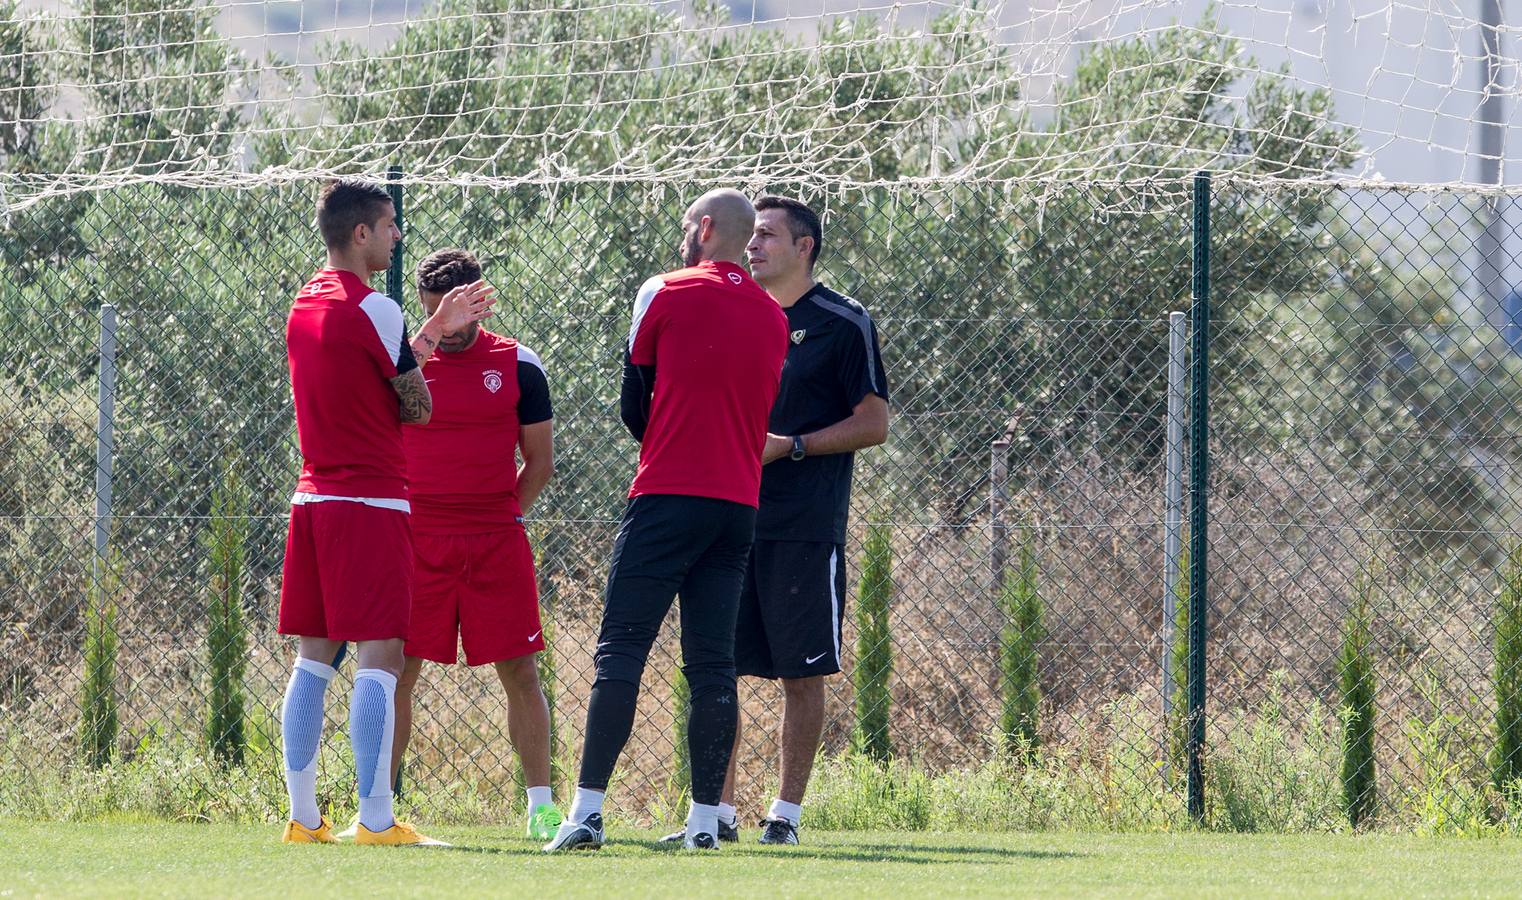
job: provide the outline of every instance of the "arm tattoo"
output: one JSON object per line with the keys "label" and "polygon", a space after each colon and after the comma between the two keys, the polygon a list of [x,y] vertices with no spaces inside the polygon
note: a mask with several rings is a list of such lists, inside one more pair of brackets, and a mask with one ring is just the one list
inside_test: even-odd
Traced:
{"label": "arm tattoo", "polygon": [[424,378],[422,369],[413,369],[393,379],[392,384],[399,398],[401,418],[402,423],[426,424],[431,417],[432,404],[430,391]]}
{"label": "arm tattoo", "polygon": [[413,352],[414,357],[420,366],[430,358],[437,346],[437,341],[425,333],[420,333],[410,341],[410,346]]}

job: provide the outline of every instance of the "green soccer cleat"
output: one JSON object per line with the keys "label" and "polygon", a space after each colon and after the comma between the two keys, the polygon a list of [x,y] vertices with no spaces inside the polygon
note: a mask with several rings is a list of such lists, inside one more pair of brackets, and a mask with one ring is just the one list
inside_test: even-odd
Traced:
{"label": "green soccer cleat", "polygon": [[527,821],[526,834],[528,838],[538,841],[548,841],[555,836],[558,828],[565,818],[562,813],[553,803],[537,805],[530,810]]}

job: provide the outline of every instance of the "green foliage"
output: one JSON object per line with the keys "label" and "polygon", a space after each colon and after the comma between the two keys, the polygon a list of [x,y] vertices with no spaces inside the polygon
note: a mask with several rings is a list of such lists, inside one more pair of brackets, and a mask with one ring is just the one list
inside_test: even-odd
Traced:
{"label": "green foliage", "polygon": [[224,465],[220,483],[212,492],[210,520],[206,534],[208,573],[206,600],[206,650],[210,682],[205,727],[206,740],[214,758],[225,765],[242,765],[246,745],[244,673],[247,665],[249,638],[243,596],[246,585],[245,558],[250,498],[236,464],[228,463]]}
{"label": "green foliage", "polygon": [[1522,543],[1513,548],[1501,573],[1501,583],[1494,614],[1494,686],[1496,702],[1494,744],[1491,761],[1494,785],[1502,792],[1517,791],[1522,774]]}
{"label": "green foliage", "polygon": [[1497,832],[1493,813],[1503,805],[1499,802],[1500,793],[1486,781],[1482,767],[1471,767],[1466,761],[1479,757],[1473,750],[1484,745],[1485,731],[1466,716],[1444,709],[1446,703],[1438,677],[1430,676],[1423,692],[1432,712],[1425,718],[1411,716],[1405,723],[1403,732],[1411,752],[1412,776],[1400,793],[1401,817],[1421,833],[1432,835],[1482,836]]}
{"label": "green foliage", "polygon": [[10,174],[32,174],[61,171],[67,161],[61,136],[56,129],[40,123],[57,99],[59,75],[56,39],[42,27],[37,14],[26,12],[17,0],[0,0],[0,162]]}
{"label": "green foliage", "polygon": [[208,158],[225,158],[239,122],[236,92],[248,72],[245,60],[216,30],[217,6],[204,0],[80,0],[68,31],[71,75],[84,87],[84,98],[94,116],[78,164],[93,169],[129,168],[141,171],[174,172],[205,166]]}
{"label": "green foliage", "polygon": [[1341,647],[1337,659],[1340,692],[1342,729],[1342,755],[1341,776],[1344,810],[1350,824],[1356,828],[1370,819],[1377,805],[1375,748],[1376,694],[1372,629],[1374,579],[1364,570],[1356,578],[1343,626]]}
{"label": "green foliage", "polygon": [[1167,723],[1167,753],[1172,766],[1171,774],[1182,777],[1187,770],[1188,714],[1189,704],[1189,618],[1190,570],[1188,542],[1184,541],[1181,545],[1174,591],[1174,627],[1172,644],[1167,650],[1171,655],[1171,690],[1170,719]]}
{"label": "green foliage", "polygon": [[880,762],[887,761],[892,753],[889,725],[891,702],[890,682],[893,666],[890,615],[893,597],[891,531],[887,525],[872,524],[868,529],[857,609],[858,639],[856,664],[852,674],[856,697],[855,702],[856,725],[853,737],[853,747],[868,757]]}
{"label": "green foliage", "polygon": [[691,697],[690,686],[681,668],[675,666],[671,680],[671,712],[673,720],[672,741],[675,761],[673,779],[673,784],[684,791],[691,784],[691,773],[689,740],[691,711]]}
{"label": "green foliage", "polygon": [[1017,568],[1006,575],[1000,600],[1005,617],[1001,638],[1002,709],[1000,723],[1006,746],[1028,759],[1039,746],[1039,720],[1041,697],[1039,678],[1040,659],[1039,646],[1046,635],[1044,621],[1044,602],[1039,593],[1039,576],[1031,531],[1026,529],[1019,548]]}
{"label": "green foliage", "polygon": [[1267,694],[1250,715],[1238,715],[1207,757],[1207,785],[1217,828],[1246,832],[1289,832],[1331,830],[1339,826],[1343,813],[1337,777],[1338,747],[1333,721],[1322,705],[1313,701],[1303,714],[1288,709],[1285,695],[1292,685],[1286,672],[1271,673]]}
{"label": "green foliage", "polygon": [[108,764],[115,755],[119,726],[116,684],[119,648],[117,618],[119,581],[111,561],[101,561],[99,578],[93,581],[85,615],[84,677],[80,697],[79,744],[86,763],[92,768],[98,769]]}

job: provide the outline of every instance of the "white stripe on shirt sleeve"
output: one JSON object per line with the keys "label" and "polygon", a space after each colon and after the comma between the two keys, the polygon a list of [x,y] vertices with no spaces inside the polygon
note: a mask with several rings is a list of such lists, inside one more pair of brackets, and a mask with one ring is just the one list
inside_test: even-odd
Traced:
{"label": "white stripe on shirt sleeve", "polygon": [[644,316],[656,295],[665,285],[663,279],[659,276],[654,276],[645,281],[638,292],[634,305],[633,314],[628,339],[628,350],[632,352],[636,339],[638,330]]}
{"label": "white stripe on shirt sleeve", "polygon": [[518,346],[518,355],[520,360],[530,363],[539,369],[541,373],[547,374],[541,358],[533,351],[520,343]]}
{"label": "white stripe on shirt sleeve", "polygon": [[390,298],[378,292],[372,292],[361,301],[360,308],[367,314],[394,366],[400,358],[400,351],[404,327],[404,320],[400,306]]}

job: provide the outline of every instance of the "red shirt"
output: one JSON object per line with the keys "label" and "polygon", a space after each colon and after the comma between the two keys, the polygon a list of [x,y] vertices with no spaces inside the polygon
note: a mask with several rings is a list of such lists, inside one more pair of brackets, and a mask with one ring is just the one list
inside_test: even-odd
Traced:
{"label": "red shirt", "polygon": [[399,399],[389,380],[416,366],[405,340],[402,311],[396,302],[372,289],[359,277],[351,272],[325,269],[316,274],[297,295],[287,321],[286,340],[299,443],[303,461],[297,492],[306,494],[405,501],[408,495],[402,442]]}
{"label": "red shirt", "polygon": [[516,341],[482,329],[469,349],[455,353],[436,351],[424,370],[432,397],[432,415],[428,425],[407,425],[403,431],[412,504],[412,526],[415,533],[487,533],[521,527],[522,514],[517,491],[517,449],[520,425],[546,421],[551,417],[547,387],[539,357]]}
{"label": "red shirt", "polygon": [[629,339],[630,360],[636,365],[656,367],[649,421],[641,447],[638,470],[628,495],[669,494],[709,497],[757,507],[768,416],[777,393],[788,344],[787,319],[775,301],[737,264],[710,261],[647,280],[636,301]]}

